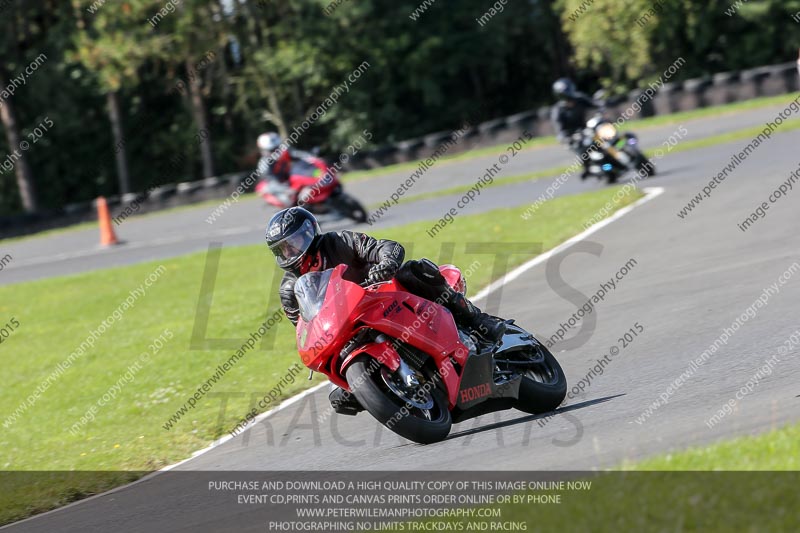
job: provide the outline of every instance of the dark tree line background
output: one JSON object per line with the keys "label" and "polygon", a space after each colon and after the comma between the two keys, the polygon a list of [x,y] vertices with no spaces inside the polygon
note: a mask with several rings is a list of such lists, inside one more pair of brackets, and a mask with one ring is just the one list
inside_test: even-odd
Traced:
{"label": "dark tree line background", "polygon": [[[42,53],[47,57],[10,98],[0,99],[0,214],[43,211],[104,195],[145,190],[160,183],[190,180],[252,168],[255,136],[266,130],[291,131],[365,60],[371,65],[338,102],[302,136],[297,144],[335,153],[366,129],[372,132],[375,145],[457,127],[464,120],[486,120],[551,103],[550,84],[558,76],[571,75],[589,92],[602,84],[620,93],[654,80],[680,55],[687,60],[676,79],[793,60],[800,45],[800,25],[791,17],[800,11],[800,0],[748,0],[731,16],[726,13],[733,0],[666,0],[643,27],[635,22],[657,4],[647,0],[595,0],[576,17],[583,0],[511,0],[482,27],[476,20],[493,7],[491,0],[439,0],[414,21],[409,15],[420,5],[417,0],[349,0],[325,15],[329,0],[0,0],[0,92]],[[20,154],[11,170],[2,172],[2,162],[16,149]],[[29,150],[18,150],[21,140],[31,141]],[[41,133],[48,119],[53,126]]]}

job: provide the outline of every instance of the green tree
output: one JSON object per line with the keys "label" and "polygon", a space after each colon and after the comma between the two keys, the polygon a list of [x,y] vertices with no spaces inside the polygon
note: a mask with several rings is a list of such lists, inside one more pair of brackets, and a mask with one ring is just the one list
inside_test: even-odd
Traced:
{"label": "green tree", "polygon": [[557,0],[562,22],[574,50],[575,67],[598,73],[604,85],[622,87],[643,84],[659,75],[680,56],[687,61],[677,78],[700,76],[722,71],[748,68],[768,64],[790,61],[800,45],[800,33],[791,15],[800,9],[800,0],[752,0],[741,3],[725,0],[696,1],[692,0],[594,0],[589,6],[582,0]]}
{"label": "green tree", "polygon": [[88,17],[84,16],[94,4],[94,0],[72,0],[76,13],[76,32],[74,42],[74,53],[70,56],[96,75],[100,89],[106,97],[107,109],[114,142],[114,149],[120,194],[131,192],[129,168],[120,96],[120,92],[125,85],[135,86],[139,81],[139,70],[146,60],[156,55],[163,45],[163,40],[156,37],[145,22],[144,15],[155,3],[148,0],[129,0],[116,7],[103,6]]}
{"label": "green tree", "polygon": [[0,116],[8,145],[8,154],[13,162],[19,196],[22,207],[27,213],[35,213],[40,207],[34,177],[26,152],[19,147],[24,140],[18,117],[16,91],[25,89],[17,85],[17,80],[22,79],[27,83],[27,75],[23,71],[31,55],[27,40],[32,12],[30,8],[14,3],[5,7],[5,12],[0,17],[0,79]]}

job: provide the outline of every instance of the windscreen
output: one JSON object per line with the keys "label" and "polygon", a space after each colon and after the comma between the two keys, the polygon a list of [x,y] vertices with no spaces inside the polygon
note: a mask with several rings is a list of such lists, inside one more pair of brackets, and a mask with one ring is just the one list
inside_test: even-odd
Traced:
{"label": "windscreen", "polygon": [[301,316],[305,322],[310,322],[318,314],[324,301],[325,295],[333,270],[329,269],[322,272],[311,272],[304,275],[299,278],[295,285],[295,295],[297,299]]}

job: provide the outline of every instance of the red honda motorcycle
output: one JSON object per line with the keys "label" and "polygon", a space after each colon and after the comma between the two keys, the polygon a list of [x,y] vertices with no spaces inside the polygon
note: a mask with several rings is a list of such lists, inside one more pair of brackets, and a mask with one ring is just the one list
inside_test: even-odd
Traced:
{"label": "red honda motorcycle", "polygon": [[326,213],[334,211],[359,223],[366,222],[367,212],[360,202],[345,192],[338,178],[336,169],[329,166],[321,159],[316,157],[308,157],[309,161],[298,161],[293,164],[289,182],[292,193],[288,199],[279,197],[270,187],[268,180],[262,180],[256,185],[255,190],[267,203],[282,208],[301,206],[316,214]]}
{"label": "red honda motorcycle", "polygon": [[[492,343],[475,334],[457,327],[450,312],[443,306],[410,293],[394,280],[363,287],[355,280],[349,280],[347,266],[340,265],[332,269],[304,274],[294,286],[301,315],[296,329],[298,350],[304,364],[312,370],[323,373],[336,385],[352,392],[367,412],[389,429],[409,440],[424,444],[437,442],[447,438],[452,424],[490,412],[512,408],[535,414],[552,411],[562,403],[567,391],[566,378],[559,364],[546,347],[512,321],[507,321],[507,329],[500,342]],[[451,265],[439,267],[447,281],[454,289],[463,291],[460,272]]]}

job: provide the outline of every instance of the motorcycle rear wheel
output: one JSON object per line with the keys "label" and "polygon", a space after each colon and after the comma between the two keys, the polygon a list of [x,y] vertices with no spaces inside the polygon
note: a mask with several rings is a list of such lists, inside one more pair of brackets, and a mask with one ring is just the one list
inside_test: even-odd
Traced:
{"label": "motorcycle rear wheel", "polygon": [[431,404],[428,409],[419,408],[397,393],[398,387],[390,387],[385,378],[392,373],[376,360],[366,356],[362,356],[355,359],[346,370],[346,377],[352,391],[360,403],[373,417],[390,430],[409,440],[422,444],[429,444],[444,440],[450,432],[452,421],[447,401],[437,387],[433,387],[423,398]]}
{"label": "motorcycle rear wheel", "polygon": [[552,411],[560,405],[566,397],[567,389],[567,382],[565,374],[559,363],[545,346],[539,346],[545,356],[543,363],[525,373],[520,384],[519,395],[516,404],[516,408],[522,411],[533,414],[540,414]]}

